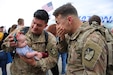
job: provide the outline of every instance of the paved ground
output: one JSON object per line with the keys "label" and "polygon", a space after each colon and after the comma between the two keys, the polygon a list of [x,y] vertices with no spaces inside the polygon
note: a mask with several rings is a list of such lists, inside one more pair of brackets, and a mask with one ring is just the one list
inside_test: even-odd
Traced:
{"label": "paved ground", "polygon": [[[62,69],[61,64],[61,58],[60,58],[58,63],[59,67],[59,72],[61,75],[61,67]],[[8,64],[7,67],[7,72],[8,74],[6,75],[12,75],[10,73],[10,69],[9,69],[11,64]],[[49,75],[52,75],[51,71],[49,69]],[[2,75],[1,70],[0,68],[0,75]]]}

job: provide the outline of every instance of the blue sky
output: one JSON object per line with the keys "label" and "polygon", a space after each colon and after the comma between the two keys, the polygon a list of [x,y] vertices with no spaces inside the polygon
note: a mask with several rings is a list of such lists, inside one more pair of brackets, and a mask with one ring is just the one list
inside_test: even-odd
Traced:
{"label": "blue sky", "polygon": [[[17,19],[20,18],[24,18],[25,22],[25,26],[30,26],[33,14],[37,9],[41,9],[42,6],[51,1],[52,1],[54,9],[53,10],[49,12],[50,16],[50,20],[48,24],[54,23],[54,16],[52,16],[53,11],[60,6],[68,2],[70,2],[75,6],[78,11],[79,17],[80,15],[82,19],[84,15],[85,17],[86,15],[86,19],[85,20],[89,19],[88,18],[87,16],[92,16],[94,14],[101,16],[103,16],[101,17],[105,20],[106,19],[105,16],[107,16],[108,20],[110,16],[110,21],[113,20],[113,0],[0,0],[0,26],[3,25],[6,27],[7,30],[12,24],[17,24]],[[105,23],[107,22],[105,21],[104,21]]]}

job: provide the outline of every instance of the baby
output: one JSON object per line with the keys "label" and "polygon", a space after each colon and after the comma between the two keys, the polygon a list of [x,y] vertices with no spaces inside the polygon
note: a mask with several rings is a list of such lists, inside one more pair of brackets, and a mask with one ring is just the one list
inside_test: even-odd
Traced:
{"label": "baby", "polygon": [[16,51],[16,53],[22,56],[24,56],[28,58],[33,58],[34,56],[35,60],[40,60],[40,58],[48,57],[48,53],[42,52],[38,52],[31,49],[33,48],[31,48],[27,45],[26,36],[21,32],[17,32],[19,33],[15,33],[14,36],[14,40],[17,44]]}

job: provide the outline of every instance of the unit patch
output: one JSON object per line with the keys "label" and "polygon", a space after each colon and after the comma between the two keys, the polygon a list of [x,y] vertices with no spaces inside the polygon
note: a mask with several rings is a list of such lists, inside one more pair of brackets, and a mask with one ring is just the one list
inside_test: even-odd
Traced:
{"label": "unit patch", "polygon": [[82,64],[86,67],[92,69],[93,69],[96,63],[100,57],[100,56],[102,52],[102,47],[100,46],[96,43],[91,40],[87,40],[87,42],[86,42],[82,51]]}
{"label": "unit patch", "polygon": [[93,49],[89,48],[88,47],[85,51],[84,57],[85,59],[90,61],[93,57],[95,52],[94,51]]}

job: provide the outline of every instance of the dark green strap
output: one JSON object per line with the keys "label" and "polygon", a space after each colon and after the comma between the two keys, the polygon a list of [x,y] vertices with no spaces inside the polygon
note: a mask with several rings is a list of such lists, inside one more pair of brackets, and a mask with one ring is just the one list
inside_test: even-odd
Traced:
{"label": "dark green strap", "polygon": [[45,30],[44,32],[45,36],[45,44],[47,47],[48,39],[48,34]]}

